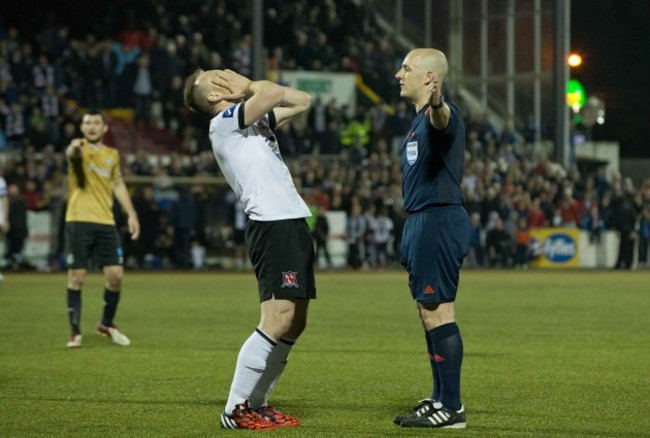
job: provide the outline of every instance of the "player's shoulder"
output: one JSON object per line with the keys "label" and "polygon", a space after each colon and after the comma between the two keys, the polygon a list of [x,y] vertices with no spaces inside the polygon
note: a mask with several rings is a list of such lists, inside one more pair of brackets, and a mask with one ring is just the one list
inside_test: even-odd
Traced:
{"label": "player's shoulder", "polygon": [[235,104],[222,111],[221,113],[221,117],[225,119],[234,119],[236,115],[236,111],[240,105],[241,104]]}
{"label": "player's shoulder", "polygon": [[119,162],[120,158],[120,153],[118,149],[116,147],[104,144],[101,146],[103,146],[100,152],[101,156],[105,157],[109,162]]}
{"label": "player's shoulder", "polygon": [[218,113],[212,120],[212,122],[219,121],[217,122],[227,123],[232,122],[237,123],[238,119],[238,111],[242,103],[233,104],[233,105]]}
{"label": "player's shoulder", "polygon": [[103,144],[102,152],[107,155],[119,155],[119,151],[116,147],[111,145]]}
{"label": "player's shoulder", "polygon": [[210,134],[231,135],[233,132],[242,130],[240,120],[241,119],[240,112],[243,103],[237,103],[225,109],[211,119],[210,124]]}

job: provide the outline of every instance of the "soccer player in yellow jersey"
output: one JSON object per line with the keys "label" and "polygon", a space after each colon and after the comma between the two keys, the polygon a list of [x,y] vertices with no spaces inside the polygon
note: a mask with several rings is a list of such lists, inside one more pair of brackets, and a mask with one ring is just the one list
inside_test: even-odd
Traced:
{"label": "soccer player in yellow jersey", "polygon": [[68,311],[71,333],[67,347],[82,347],[82,338],[80,326],[81,306],[81,292],[90,263],[102,267],[106,279],[105,283],[103,317],[96,328],[99,333],[108,337],[115,343],[127,347],[131,341],[112,323],[120,297],[123,274],[123,252],[113,213],[113,195],[128,216],[128,227],[132,239],[137,239],[140,231],[138,218],[121,175],[119,151],[102,143],[102,139],[108,128],[104,115],[97,111],[89,111],[83,117],[80,128],[84,138],[72,140],[66,151],[69,169],[68,178],[68,201],[65,222],[65,259],[68,269],[67,297]]}

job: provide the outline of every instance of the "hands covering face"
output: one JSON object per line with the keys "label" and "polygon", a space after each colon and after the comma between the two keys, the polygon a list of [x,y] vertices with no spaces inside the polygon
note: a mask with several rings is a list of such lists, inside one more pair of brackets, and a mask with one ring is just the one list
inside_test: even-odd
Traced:
{"label": "hands covering face", "polygon": [[210,78],[211,83],[217,86],[221,89],[217,96],[219,101],[225,100],[230,101],[237,101],[245,99],[249,90],[251,80],[231,70],[228,69],[224,70],[215,70],[213,77]]}

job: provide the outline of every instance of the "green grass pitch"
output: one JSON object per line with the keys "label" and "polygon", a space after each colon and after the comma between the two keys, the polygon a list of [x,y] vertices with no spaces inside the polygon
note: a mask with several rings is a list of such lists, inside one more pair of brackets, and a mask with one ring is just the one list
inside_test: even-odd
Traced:
{"label": "green grass pitch", "polygon": [[[279,408],[302,419],[302,427],[257,433],[298,437],[431,437],[649,437],[650,429],[650,272],[560,271],[463,271],[456,309],[465,347],[461,394],[468,414],[468,428],[462,431],[401,429],[391,423],[393,415],[407,411],[417,400],[430,394],[430,375],[423,336],[406,285],[406,273],[397,272],[317,273],[318,299],[312,303],[307,330],[294,349],[287,368],[270,401]],[[83,298],[84,347],[75,351],[64,348],[68,333],[64,274],[8,274],[0,290],[0,437],[201,437],[247,435],[255,432],[219,430],[218,416],[225,403],[239,347],[257,325],[259,309],[253,273],[126,273],[123,296],[116,322],[132,340],[130,348],[119,347],[93,332],[101,311],[103,280],[98,273],[89,274]]]}

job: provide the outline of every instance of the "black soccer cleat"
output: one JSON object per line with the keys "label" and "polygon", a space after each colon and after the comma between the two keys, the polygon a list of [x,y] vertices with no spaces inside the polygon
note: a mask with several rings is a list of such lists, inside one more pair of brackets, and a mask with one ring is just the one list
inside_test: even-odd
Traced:
{"label": "black soccer cleat", "polygon": [[462,429],[466,427],[466,417],[463,405],[458,411],[451,410],[443,406],[438,409],[431,410],[424,416],[404,419],[400,424],[403,427],[426,428],[445,428]]}
{"label": "black soccer cleat", "polygon": [[428,415],[430,412],[441,408],[442,404],[431,399],[421,399],[415,407],[412,408],[412,413],[405,415],[399,415],[393,418],[393,424],[400,425],[405,419],[414,418],[419,418]]}

